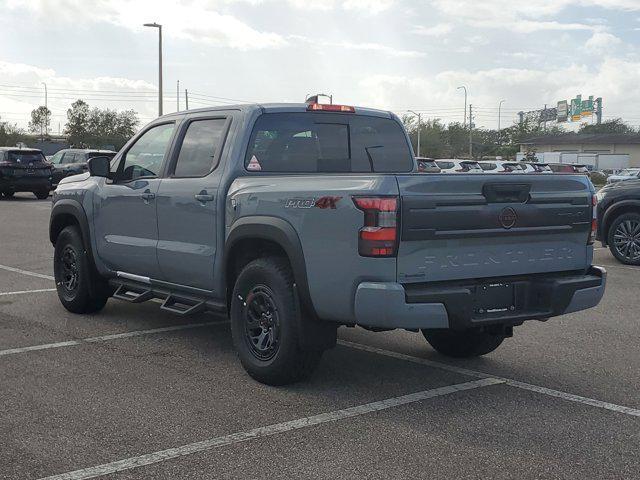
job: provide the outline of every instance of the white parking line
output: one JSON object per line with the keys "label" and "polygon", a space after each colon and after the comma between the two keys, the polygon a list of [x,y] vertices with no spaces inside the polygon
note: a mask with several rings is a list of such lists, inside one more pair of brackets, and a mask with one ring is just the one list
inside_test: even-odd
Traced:
{"label": "white parking line", "polygon": [[52,276],[38,273],[20,269],[18,268],[2,265],[0,265],[0,269],[25,275],[41,278],[49,280],[54,280],[56,279]]}
{"label": "white parking line", "polygon": [[159,333],[177,331],[191,329],[213,325],[228,323],[228,320],[217,321],[165,327],[153,329],[134,331],[95,337],[91,337],[75,340],[44,344],[0,350],[0,356],[18,354],[27,352],[51,349],[79,345],[89,343],[96,343],[119,339]]}
{"label": "white parking line", "polygon": [[640,410],[594,399],[530,384],[511,379],[488,374],[483,372],[462,368],[433,361],[365,345],[342,340],[338,340],[339,344],[356,349],[428,366],[469,376],[480,378],[496,378],[511,386],[563,399],[565,400],[588,405],[637,417],[640,417]]}
{"label": "white parking line", "polygon": [[40,480],[76,480],[87,479],[145,466],[204,451],[250,440],[346,419],[417,402],[436,397],[498,384],[504,382],[491,378],[484,379],[427,390],[343,409],[272,425],[256,428],[251,430],[218,437],[156,452],[57,475],[51,476]]}
{"label": "white parking line", "polygon": [[50,289],[44,289],[26,290],[22,291],[4,292],[0,292],[0,296],[12,295],[16,295],[32,293],[49,292],[54,292],[56,291],[55,287]]}

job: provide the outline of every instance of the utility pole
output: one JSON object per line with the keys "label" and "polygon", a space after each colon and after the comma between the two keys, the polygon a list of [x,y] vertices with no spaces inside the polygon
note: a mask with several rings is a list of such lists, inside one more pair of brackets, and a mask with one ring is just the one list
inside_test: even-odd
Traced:
{"label": "utility pole", "polygon": [[420,157],[421,155],[421,114],[411,110],[408,110],[408,112],[413,114],[417,117],[418,121],[417,144],[417,156]]}
{"label": "utility pole", "polygon": [[501,99],[499,103],[498,118],[498,132],[500,132],[501,128],[501,104],[505,102],[504,98],[502,101]]}
{"label": "utility pole", "polygon": [[466,86],[460,86],[456,88],[459,89],[463,89],[464,91],[464,111],[463,128],[466,128],[466,122],[467,102],[467,90]]}
{"label": "utility pole", "polygon": [[179,95],[180,87],[180,83],[178,79],[177,82],[177,88],[176,92],[177,96],[176,98],[177,102],[177,110],[179,113],[180,109]]}
{"label": "utility pole", "polygon": [[[45,82],[40,82],[44,85],[45,97],[45,121],[44,119],[45,125],[45,135],[49,134],[48,133],[48,125],[47,127],[48,121],[48,116],[49,118],[48,111],[48,101],[47,86]],[[42,127],[41,129],[41,138],[42,136]]]}
{"label": "utility pole", "polygon": [[470,159],[473,159],[473,136],[472,134],[474,125],[473,122],[472,106],[473,105],[469,104],[469,153]]}
{"label": "utility pole", "polygon": [[188,101],[188,91],[189,90],[185,89],[185,104],[186,110],[189,110]]}
{"label": "utility pole", "polygon": [[158,115],[162,117],[163,111],[163,94],[162,71],[162,25],[155,23],[148,23],[144,24],[145,27],[149,27],[158,28],[159,36],[159,67],[158,90]]}

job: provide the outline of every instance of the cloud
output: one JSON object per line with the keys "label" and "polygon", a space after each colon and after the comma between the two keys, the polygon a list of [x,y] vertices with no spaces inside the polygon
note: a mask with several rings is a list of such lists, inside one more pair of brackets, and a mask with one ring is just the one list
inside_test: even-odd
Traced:
{"label": "cloud", "polygon": [[420,35],[429,36],[441,36],[445,35],[449,33],[453,30],[453,25],[449,23],[441,23],[428,27],[421,25],[417,25],[412,29],[412,33]]}
{"label": "cloud", "polygon": [[596,32],[585,42],[585,47],[591,52],[595,54],[603,54],[609,52],[622,43],[621,39],[612,34],[605,32]]}
{"label": "cloud", "polygon": [[425,57],[426,53],[418,51],[398,49],[387,45],[369,42],[361,42],[361,43],[346,41],[332,41],[316,38],[311,38],[306,36],[296,35],[291,35],[286,38],[292,42],[303,42],[319,48],[332,48],[379,53],[390,56],[409,58]]}
{"label": "cloud", "polygon": [[[339,9],[354,11],[359,11],[372,14],[377,14],[387,10],[396,4],[396,0],[286,0],[286,3],[295,8],[307,10],[316,10],[327,11]],[[270,3],[278,3],[282,0],[223,0],[228,4],[245,2],[254,5],[258,5]],[[218,2],[214,1],[210,3],[215,6]]]}
{"label": "cloud", "polygon": [[63,127],[66,120],[66,111],[72,102],[80,98],[84,99],[92,106],[121,110],[136,109],[143,124],[155,117],[157,106],[157,86],[144,81],[117,77],[73,78],[59,75],[52,69],[26,64],[0,61],[0,76],[3,84],[0,88],[0,116],[3,121],[16,122],[21,126],[25,127],[32,109],[39,105],[44,105],[44,87],[42,83],[46,83],[48,91],[48,106],[52,113],[52,127],[55,132],[59,121]]}
{"label": "cloud", "polygon": [[559,21],[552,18],[569,8],[582,6],[633,11],[640,11],[640,2],[636,0],[531,0],[525,1],[503,0],[432,0],[432,4],[440,13],[472,26],[483,28],[507,29],[514,32],[530,33],[538,31],[561,30],[600,30],[603,26],[584,23]]}
{"label": "cloud", "polygon": [[460,70],[447,70],[433,76],[372,75],[360,82],[359,89],[363,94],[360,103],[401,112],[408,109],[423,110],[426,117],[441,118],[445,121],[462,121],[464,97],[457,87],[461,85],[467,85],[469,96],[469,103],[473,104],[477,115],[476,122],[478,126],[494,127],[497,123],[497,108],[499,100],[506,99],[507,103],[503,105],[503,125],[516,118],[517,109],[525,110],[543,108],[544,104],[553,105],[558,101],[572,98],[579,94],[603,98],[605,114],[620,116],[637,117],[634,106],[640,104],[640,91],[635,87],[640,81],[640,63],[621,59],[606,59],[598,66],[577,64],[551,71],[528,68],[497,68],[478,71]]}
{"label": "cloud", "polygon": [[286,45],[286,40],[277,33],[260,31],[231,15],[223,14],[211,9],[210,3],[203,0],[194,0],[181,4],[175,1],[165,0],[137,0],[133,2],[126,0],[62,0],[55,2],[48,0],[33,0],[29,1],[9,0],[7,6],[11,9],[29,9],[32,15],[48,21],[51,17],[65,22],[60,12],[65,11],[74,13],[65,17],[67,22],[75,25],[79,22],[106,22],[138,32],[142,29],[142,24],[153,21],[164,25],[163,34],[196,42],[207,43],[242,50],[258,50],[268,48],[277,48]]}

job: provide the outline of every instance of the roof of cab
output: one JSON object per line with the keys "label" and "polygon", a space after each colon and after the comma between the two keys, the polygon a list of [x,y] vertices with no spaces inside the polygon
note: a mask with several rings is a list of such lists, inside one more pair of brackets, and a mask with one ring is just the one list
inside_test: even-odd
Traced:
{"label": "roof of cab", "polygon": [[[262,104],[242,104],[208,107],[177,112],[170,113],[160,117],[164,119],[200,113],[227,111],[233,110],[248,113],[253,111],[260,110],[264,113],[302,113],[307,112],[308,104],[304,103],[266,103]],[[355,115],[367,115],[388,118],[396,117],[392,112],[388,111],[355,106]],[[331,112],[325,112],[319,111],[319,113],[336,113],[346,115],[354,115],[353,113]]]}

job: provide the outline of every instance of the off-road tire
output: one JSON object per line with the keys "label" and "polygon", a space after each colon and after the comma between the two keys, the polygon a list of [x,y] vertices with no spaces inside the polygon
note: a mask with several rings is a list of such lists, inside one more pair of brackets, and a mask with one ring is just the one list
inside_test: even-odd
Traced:
{"label": "off-road tire", "polygon": [[443,355],[456,358],[466,358],[475,357],[487,354],[493,351],[499,347],[505,338],[503,335],[497,335],[479,331],[472,330],[459,332],[450,330],[423,330],[422,333],[429,344],[438,352]]}
{"label": "off-road tire", "polygon": [[[292,272],[286,259],[279,257],[264,257],[250,262],[242,269],[237,277],[232,295],[230,312],[233,343],[241,363],[249,375],[259,382],[270,385],[283,385],[297,382],[309,377],[317,367],[323,351],[311,349],[302,349],[299,330],[301,309],[294,293],[294,284]],[[257,335],[263,335],[262,340],[254,341]],[[254,318],[261,318],[260,322],[256,322]],[[275,342],[269,344],[269,339]]]}
{"label": "off-road tire", "polygon": [[109,298],[109,289],[106,281],[98,275],[91,263],[87,253],[84,248],[80,230],[75,226],[67,226],[61,231],[56,240],[54,255],[54,273],[58,297],[65,308],[69,311],[75,313],[93,313],[102,309]]}
{"label": "off-road tire", "polygon": [[[612,255],[619,261],[624,264],[631,265],[640,265],[640,214],[631,212],[623,214],[615,218],[608,229],[607,238],[607,242]],[[624,249],[626,245],[630,245],[628,250]]]}

